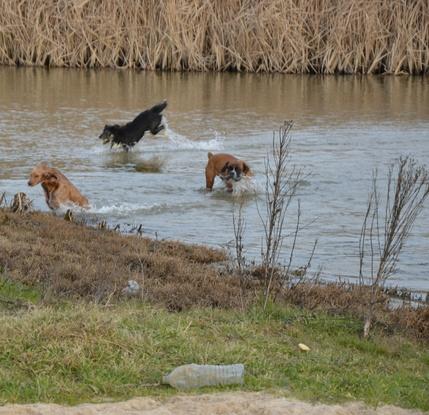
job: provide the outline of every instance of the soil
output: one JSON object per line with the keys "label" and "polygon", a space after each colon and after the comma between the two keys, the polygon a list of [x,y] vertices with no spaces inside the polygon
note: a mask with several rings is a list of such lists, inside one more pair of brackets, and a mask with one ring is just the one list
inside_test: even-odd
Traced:
{"label": "soil", "polygon": [[94,404],[85,404],[69,407],[51,404],[6,405],[0,408],[0,415],[201,415],[283,415],[409,415],[424,414],[415,410],[408,410],[392,406],[381,406],[377,408],[372,408],[360,403],[350,403],[339,405],[312,404],[275,396],[264,393],[240,393],[226,393],[195,395],[185,395],[173,397],[165,400],[159,400],[151,398],[135,398],[125,402]]}

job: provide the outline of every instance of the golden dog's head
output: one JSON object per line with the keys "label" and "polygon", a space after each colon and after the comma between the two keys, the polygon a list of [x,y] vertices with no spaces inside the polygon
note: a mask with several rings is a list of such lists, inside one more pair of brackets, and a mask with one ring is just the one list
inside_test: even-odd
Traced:
{"label": "golden dog's head", "polygon": [[33,168],[28,181],[28,185],[30,186],[34,186],[40,183],[47,182],[45,181],[54,182],[58,180],[58,178],[56,174],[53,170],[54,169],[49,168],[46,163],[42,163]]}

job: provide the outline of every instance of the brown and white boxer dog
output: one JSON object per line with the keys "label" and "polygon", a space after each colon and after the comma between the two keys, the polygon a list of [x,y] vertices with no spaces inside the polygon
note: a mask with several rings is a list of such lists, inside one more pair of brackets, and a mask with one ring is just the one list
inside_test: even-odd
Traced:
{"label": "brown and white boxer dog", "polygon": [[220,177],[225,184],[228,192],[233,192],[233,181],[237,182],[241,180],[242,176],[251,176],[252,173],[248,165],[243,161],[229,154],[222,153],[216,154],[209,152],[208,155],[208,160],[205,171],[206,179],[206,190],[211,191],[213,187],[215,178],[216,176]]}

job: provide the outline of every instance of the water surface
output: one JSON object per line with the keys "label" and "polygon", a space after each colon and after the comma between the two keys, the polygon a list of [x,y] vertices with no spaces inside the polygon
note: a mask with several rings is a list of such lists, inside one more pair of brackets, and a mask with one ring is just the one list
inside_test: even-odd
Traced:
{"label": "water surface", "polygon": [[[316,238],[318,243],[311,270],[321,269],[324,278],[353,276],[358,274],[358,241],[373,170],[377,168],[382,182],[388,165],[402,154],[412,154],[421,163],[429,165],[429,82],[427,77],[294,76],[290,75],[152,73],[125,71],[87,71],[60,69],[0,68],[0,192],[6,191],[8,197],[22,190],[32,198],[37,209],[48,211],[41,187],[29,188],[26,184],[31,167],[44,160],[62,170],[91,201],[90,221],[103,220],[128,228],[141,224],[146,235],[225,247],[233,239],[232,210],[244,187],[255,190],[256,195],[246,193],[244,212],[246,222],[245,245],[248,258],[260,258],[262,228],[255,201],[263,204],[264,174],[264,159],[271,146],[273,132],[286,120],[294,120],[291,161],[306,173],[298,192],[302,213],[301,222],[304,226],[299,236],[293,266],[306,264]],[[155,137],[147,136],[128,154],[105,147],[97,138],[106,122],[125,122],[165,97],[169,103],[166,113],[168,129]],[[399,268],[391,283],[416,289],[429,290],[429,205],[417,221],[400,261]],[[229,152],[248,161],[256,175],[250,184],[240,186],[234,195],[226,194],[220,182],[216,182],[214,193],[204,193],[204,171],[208,151]],[[162,162],[161,172],[138,172],[135,167],[154,158]],[[296,217],[296,200],[288,217],[288,232],[294,228]],[[282,257],[288,258],[290,241],[286,241]]]}

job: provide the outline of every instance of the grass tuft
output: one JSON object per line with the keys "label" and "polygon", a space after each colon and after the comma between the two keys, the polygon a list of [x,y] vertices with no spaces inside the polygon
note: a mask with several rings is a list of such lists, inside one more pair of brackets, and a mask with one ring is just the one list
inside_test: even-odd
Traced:
{"label": "grass tuft", "polygon": [[12,281],[4,276],[0,269],[0,311],[9,310],[13,310],[24,307],[29,307],[40,302],[41,296],[39,291],[35,289],[28,287],[21,283]]}

